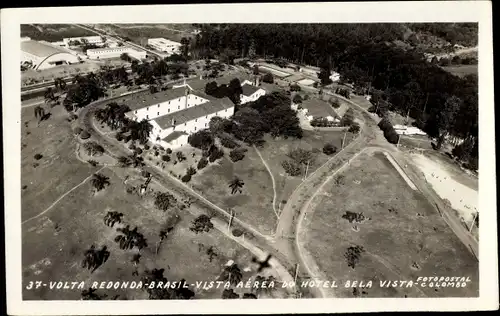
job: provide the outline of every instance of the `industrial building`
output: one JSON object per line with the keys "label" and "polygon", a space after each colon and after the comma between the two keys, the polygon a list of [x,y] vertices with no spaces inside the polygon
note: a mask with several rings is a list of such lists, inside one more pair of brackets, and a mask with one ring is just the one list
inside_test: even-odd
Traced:
{"label": "industrial building", "polygon": [[180,52],[180,49],[182,45],[183,44],[163,38],[150,38],[152,39],[148,39],[148,45],[157,50],[162,52],[166,52],[168,56],[169,55],[175,54]]}
{"label": "industrial building", "polygon": [[26,39],[21,40],[21,64],[29,64],[34,70],[41,70],[60,65],[79,63],[80,61],[78,57],[70,51],[60,47],[51,44],[47,42],[37,41]]}
{"label": "industrial building", "polygon": [[136,59],[141,60],[146,58],[146,52],[142,51],[139,51],[129,47],[122,46],[122,47],[107,48],[89,49],[87,51],[87,56],[91,59],[96,59],[119,58],[123,53],[127,54],[131,57]]}
{"label": "industrial building", "polygon": [[[89,36],[85,37],[80,37],[64,38],[62,42],[63,42],[65,46],[69,48],[71,46],[77,46],[84,43],[85,42],[89,44],[99,45],[104,45],[104,41],[102,37],[100,36]],[[81,44],[74,45],[74,43],[79,43]]]}
{"label": "industrial building", "polygon": [[196,132],[202,129],[207,128],[211,118],[217,116],[224,118],[228,118],[234,114],[234,105],[230,99],[226,97],[220,99],[207,95],[201,90],[196,90],[184,81],[184,84],[176,86],[171,89],[153,94],[147,94],[139,96],[132,96],[122,101],[132,110],[125,114],[128,118],[140,121],[144,119],[148,120],[153,127],[150,137],[150,141],[161,146],[169,148],[176,148],[186,145],[189,134]]}

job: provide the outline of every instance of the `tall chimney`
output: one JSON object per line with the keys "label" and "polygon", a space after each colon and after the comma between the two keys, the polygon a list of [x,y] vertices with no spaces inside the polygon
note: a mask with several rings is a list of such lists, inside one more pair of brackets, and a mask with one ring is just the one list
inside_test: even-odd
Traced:
{"label": "tall chimney", "polygon": [[256,86],[258,87],[260,84],[260,79],[258,75],[256,77]]}
{"label": "tall chimney", "polygon": [[186,87],[185,90],[185,104],[184,109],[187,109],[188,107],[188,102],[189,88]]}

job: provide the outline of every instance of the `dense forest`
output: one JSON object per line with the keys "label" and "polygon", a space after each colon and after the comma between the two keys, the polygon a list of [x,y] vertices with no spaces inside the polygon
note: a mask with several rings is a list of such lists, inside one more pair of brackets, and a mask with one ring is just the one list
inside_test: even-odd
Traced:
{"label": "dense forest", "polygon": [[478,43],[478,23],[413,23],[408,25],[413,31],[418,32],[429,33],[433,35],[441,38],[453,44],[459,44],[465,46],[476,46]]}
{"label": "dense forest", "polygon": [[[192,43],[192,49],[198,57],[221,56],[279,58],[288,62],[318,66],[324,71],[335,70],[341,74],[342,80],[373,94],[374,111],[383,115],[385,110],[392,110],[414,118],[418,126],[437,139],[438,149],[449,135],[466,140],[466,154],[459,157],[469,163],[473,169],[477,166],[478,110],[478,81],[475,75],[459,78],[443,70],[438,66],[427,61],[421,53],[411,49],[402,49],[392,42],[404,39],[404,28],[399,24],[376,24],[201,24],[202,32]],[[457,37],[446,30],[451,29],[458,33],[463,28],[471,31],[465,37],[470,37],[474,29],[474,25],[466,24],[460,28],[449,24],[439,24],[431,27],[421,24],[421,30],[440,34],[451,39]]]}

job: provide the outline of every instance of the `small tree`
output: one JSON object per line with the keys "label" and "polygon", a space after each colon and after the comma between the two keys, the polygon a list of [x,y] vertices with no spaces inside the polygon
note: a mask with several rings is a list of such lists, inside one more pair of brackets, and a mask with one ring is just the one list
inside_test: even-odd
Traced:
{"label": "small tree", "polygon": [[88,141],[90,142],[86,142],[83,146],[85,151],[89,156],[102,155],[104,152],[104,148],[96,142],[92,141]]}
{"label": "small tree", "polygon": [[167,211],[168,209],[176,200],[174,196],[168,193],[161,192],[156,194],[154,203],[157,208],[164,211]]}
{"label": "small tree", "polygon": [[162,155],[161,157],[163,161],[168,162],[171,160],[170,156],[168,155]]}
{"label": "small tree", "polygon": [[192,177],[190,174],[185,174],[181,179],[182,182],[186,183],[190,181]]}
{"label": "small tree", "polygon": [[200,170],[204,168],[208,163],[208,160],[204,157],[202,157],[198,163],[197,165],[197,169]]}
{"label": "small tree", "polygon": [[323,149],[323,153],[325,153],[327,155],[331,155],[337,152],[337,147],[330,143],[328,143],[324,145]]}
{"label": "small tree", "polygon": [[356,134],[360,131],[360,125],[358,123],[354,122],[353,122],[351,126],[349,127],[348,132]]}
{"label": "small tree", "polygon": [[210,151],[209,158],[210,163],[211,162],[213,162],[223,157],[224,156],[224,152],[222,150],[215,146],[214,145]]}
{"label": "small tree", "polygon": [[229,155],[231,160],[234,162],[236,162],[242,160],[245,156],[245,154],[244,153],[248,150],[245,148],[236,148],[238,149],[231,150]]}
{"label": "small tree", "polygon": [[231,194],[236,194],[234,193],[238,192],[242,193],[242,187],[244,186],[244,182],[240,179],[237,177],[236,177],[231,181],[229,182],[229,186],[231,189]]}
{"label": "small tree", "polygon": [[348,247],[344,255],[345,258],[348,264],[348,266],[354,269],[355,267],[359,262],[361,254],[365,251],[363,247],[361,246],[356,246],[358,245],[354,246]]}
{"label": "small tree", "polygon": [[301,104],[303,99],[302,98],[299,94],[296,94],[293,98],[292,100],[294,104]]}
{"label": "small tree", "polygon": [[103,175],[99,173],[95,173],[90,181],[90,182],[92,186],[97,192],[103,190],[105,187],[110,185],[109,177]]}
{"label": "small tree", "polygon": [[287,174],[291,176],[297,176],[301,175],[302,171],[302,169],[299,164],[292,160],[285,160],[283,161],[282,162],[282,166]]}
{"label": "small tree", "polygon": [[177,153],[176,151],[176,157],[179,162],[183,162],[181,161],[186,160],[186,158],[182,152],[178,151]]}
{"label": "small tree", "polygon": [[199,216],[194,220],[193,221],[191,225],[190,230],[196,233],[196,234],[204,232],[208,232],[214,227],[212,221],[211,223],[210,217],[204,214],[203,214]]}
{"label": "small tree", "polygon": [[274,83],[274,79],[272,74],[271,73],[267,73],[262,77],[262,81],[266,83],[270,83],[270,84]]}
{"label": "small tree", "polygon": [[238,294],[233,291],[235,290],[231,289],[224,289],[221,296],[222,299],[238,299],[240,298]]}
{"label": "small tree", "polygon": [[354,120],[354,113],[352,109],[353,108],[349,108],[345,113],[340,122],[341,125],[344,126],[349,126],[353,124]]}
{"label": "small tree", "polygon": [[301,87],[300,86],[296,84],[292,84],[290,87],[290,91],[295,92],[301,91]]}

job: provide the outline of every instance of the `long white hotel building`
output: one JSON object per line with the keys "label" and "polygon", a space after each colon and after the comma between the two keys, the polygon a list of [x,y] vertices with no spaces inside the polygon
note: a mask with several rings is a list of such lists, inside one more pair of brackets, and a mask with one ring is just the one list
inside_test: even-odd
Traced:
{"label": "long white hotel building", "polygon": [[[150,141],[155,144],[158,144],[166,148],[177,148],[186,145],[189,134],[193,133],[208,127],[211,118],[217,116],[224,118],[231,117],[234,113],[234,104],[228,97],[220,98],[221,99],[205,94],[203,90],[207,81],[195,80],[194,81],[176,86],[168,90],[152,94],[147,93],[139,95],[126,96],[118,102],[127,105],[131,110],[125,114],[128,118],[140,121],[144,119],[148,120],[153,127],[150,137]],[[251,100],[255,100],[266,92],[258,87],[245,87],[250,84],[247,80],[243,86],[244,94],[240,97],[245,98],[245,101]]]}

